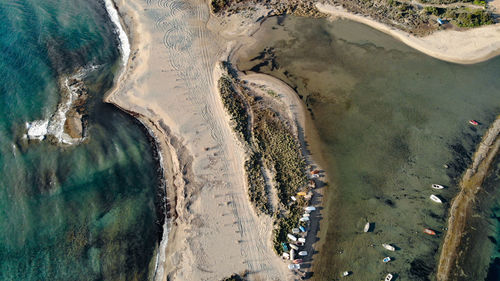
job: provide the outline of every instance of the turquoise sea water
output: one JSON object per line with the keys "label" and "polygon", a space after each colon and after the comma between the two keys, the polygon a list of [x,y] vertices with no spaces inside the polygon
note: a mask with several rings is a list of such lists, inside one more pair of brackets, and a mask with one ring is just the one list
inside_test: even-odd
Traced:
{"label": "turquoise sea water", "polygon": [[[251,70],[267,73],[284,81],[296,89],[312,115],[320,137],[321,149],[330,180],[324,199],[316,254],[313,258],[314,280],[338,280],[342,271],[352,271],[351,280],[380,280],[388,273],[392,273],[400,280],[435,280],[439,249],[446,230],[446,220],[450,201],[458,191],[457,184],[485,130],[500,112],[500,58],[473,65],[459,65],[440,61],[417,52],[383,33],[352,21],[286,17],[267,20],[255,35],[257,43],[241,51],[238,67],[242,70]],[[500,194],[497,181],[493,177],[486,182],[484,195],[475,208],[475,234],[470,230],[470,254],[457,271],[464,273],[463,280],[484,280],[489,272],[492,277],[487,280],[500,280],[490,264],[498,254],[497,242],[500,238],[497,219]],[[446,200],[442,205],[434,203],[428,197],[434,193]],[[391,243],[399,249],[395,253],[384,250],[381,243]],[[425,235],[422,231],[425,227],[435,229],[439,234],[435,237]],[[374,232],[362,233],[365,222],[372,222]],[[438,191],[429,188],[435,182],[446,186],[446,190]],[[483,124],[473,128],[466,122],[470,119],[478,119]],[[386,255],[394,260],[387,264],[381,263]]]}
{"label": "turquoise sea water", "polygon": [[[159,184],[157,173],[158,168],[150,142],[141,125],[112,106],[101,102],[103,95],[111,86],[119,65],[118,41],[102,1],[70,0],[1,0],[0,5],[0,154],[0,280],[146,280],[152,273],[162,218],[157,215],[155,206]],[[89,70],[84,81],[90,92],[87,140],[81,144],[66,146],[52,144],[47,141],[29,142],[22,138],[26,131],[25,122],[49,118],[54,112],[60,99],[59,77],[95,65],[95,70]]]}

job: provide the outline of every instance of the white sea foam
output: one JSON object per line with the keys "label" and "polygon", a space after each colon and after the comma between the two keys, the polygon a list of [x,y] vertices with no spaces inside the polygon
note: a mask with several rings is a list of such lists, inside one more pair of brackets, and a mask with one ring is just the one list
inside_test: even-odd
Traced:
{"label": "white sea foam", "polygon": [[122,55],[122,63],[125,67],[127,63],[129,58],[130,52],[130,45],[128,37],[122,25],[121,24],[119,15],[117,10],[116,9],[112,0],[104,0],[105,4],[106,10],[111,20],[114,24],[115,25],[118,36],[120,42],[120,46]]}
{"label": "white sea foam", "polygon": [[47,134],[49,120],[35,120],[37,121],[27,122],[26,124],[27,132],[26,136],[30,139],[34,139],[43,140]]}
{"label": "white sea foam", "polygon": [[52,116],[43,120],[37,120],[26,123],[27,132],[25,138],[42,140],[49,135],[54,136],[60,143],[71,144],[75,144],[81,142],[83,138],[73,138],[64,132],[64,125],[67,118],[66,114],[70,109],[78,96],[78,92],[81,86],[77,83],[69,86],[69,81],[72,79],[83,79],[87,73],[98,68],[98,66],[91,65],[91,66],[82,69],[72,76],[64,79],[61,99],[63,100],[58,105],[56,110]]}

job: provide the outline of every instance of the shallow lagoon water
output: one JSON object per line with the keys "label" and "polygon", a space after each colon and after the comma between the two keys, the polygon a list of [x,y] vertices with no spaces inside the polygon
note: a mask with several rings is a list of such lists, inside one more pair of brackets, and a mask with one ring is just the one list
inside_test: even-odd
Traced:
{"label": "shallow lagoon water", "polygon": [[[116,35],[102,2],[81,0],[61,1],[7,0],[0,2],[0,15],[2,19],[0,38],[0,188],[0,280],[145,280],[152,274],[161,223],[155,207],[159,183],[153,149],[143,128],[132,118],[110,105],[102,103],[103,95],[112,85],[115,74],[120,63]],[[58,81],[61,75],[69,75],[82,68],[96,67],[86,75],[85,82],[90,91],[87,141],[80,144],[68,146],[54,145],[47,141],[29,143],[22,137],[26,132],[25,122],[50,118],[60,99]]]}
{"label": "shallow lagoon water", "polygon": [[[341,271],[350,270],[355,280],[378,280],[390,272],[397,275],[397,280],[434,280],[439,250],[444,234],[449,203],[458,190],[456,185],[468,163],[476,145],[489,124],[500,111],[500,58],[479,64],[464,66],[440,61],[417,52],[381,32],[351,21],[287,17],[269,19],[255,35],[258,43],[241,50],[237,68],[267,73],[284,81],[296,89],[314,118],[314,125],[319,132],[321,147],[330,179],[326,194],[313,270],[317,280],[339,279]],[[474,281],[486,278],[491,253],[495,251],[493,243],[486,243],[481,254],[472,261]],[[428,198],[433,193],[441,196],[446,202],[442,205],[434,203]],[[438,231],[437,237],[426,236],[421,230],[428,227]],[[398,250],[390,253],[382,248],[381,243],[392,243]],[[374,223],[374,232],[363,233],[363,226],[368,221]],[[443,192],[430,189],[431,183],[439,183],[447,187]],[[495,227],[486,223],[484,231],[498,237]],[[470,119],[478,119],[482,125],[473,128],[466,122]],[[387,264],[381,263],[384,256],[391,256],[394,260]]]}

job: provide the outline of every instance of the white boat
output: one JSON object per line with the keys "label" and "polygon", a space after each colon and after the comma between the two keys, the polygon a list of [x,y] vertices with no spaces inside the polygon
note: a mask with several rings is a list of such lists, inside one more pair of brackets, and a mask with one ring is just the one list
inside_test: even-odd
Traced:
{"label": "white boat", "polygon": [[298,250],[298,246],[293,244],[289,244],[290,248],[296,250]]}
{"label": "white boat", "polygon": [[293,234],[298,234],[300,232],[299,228],[293,228],[292,231]]}
{"label": "white boat", "polygon": [[349,276],[350,274],[350,272],[348,271],[344,271],[342,274],[343,277]]}
{"label": "white boat", "polygon": [[434,189],[438,189],[439,190],[444,189],[444,186],[437,184],[433,184],[430,186]]}
{"label": "white boat", "polygon": [[371,226],[370,222],[367,222],[364,227],[364,232],[368,232],[370,230],[370,226]]}
{"label": "white boat", "polygon": [[384,263],[386,263],[392,260],[391,259],[390,257],[385,257],[383,260]]}
{"label": "white boat", "polygon": [[316,210],[316,207],[312,206],[309,206],[304,208],[306,212],[311,212]]}
{"label": "white boat", "polygon": [[304,222],[305,222],[309,221],[309,217],[303,217],[299,219],[299,221]]}
{"label": "white boat", "polygon": [[390,251],[395,251],[395,247],[389,244],[384,244],[386,243],[382,244],[382,246],[386,249]]}
{"label": "white boat", "polygon": [[295,258],[295,251],[296,250],[292,249],[290,251],[290,260],[294,260]]}
{"label": "white boat", "polygon": [[310,217],[310,214],[309,213],[305,213],[304,212],[303,217]]}
{"label": "white boat", "polygon": [[393,275],[389,273],[390,274],[387,274],[384,280],[385,281],[391,281],[393,279]]}
{"label": "white boat", "polygon": [[305,243],[306,241],[306,239],[301,237],[302,238],[298,238],[298,242]]}
{"label": "white boat", "polygon": [[291,240],[295,242],[296,240],[297,242],[297,239],[294,235],[290,234],[287,234],[287,237]]}
{"label": "white boat", "polygon": [[307,254],[307,251],[301,251],[297,254],[300,256],[307,256],[308,252]]}
{"label": "white boat", "polygon": [[290,270],[296,270],[300,269],[300,264],[289,264],[288,267]]}
{"label": "white boat", "polygon": [[433,194],[431,196],[430,194],[430,199],[433,201],[437,203],[443,203],[441,199],[437,196]]}

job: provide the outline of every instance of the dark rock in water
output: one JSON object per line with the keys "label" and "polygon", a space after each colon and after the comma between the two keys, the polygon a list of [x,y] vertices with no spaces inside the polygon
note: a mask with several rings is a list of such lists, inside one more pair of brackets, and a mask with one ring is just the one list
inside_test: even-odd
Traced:
{"label": "dark rock in water", "polygon": [[497,244],[497,240],[492,236],[488,236],[488,238],[492,243],[496,245]]}
{"label": "dark rock in water", "polygon": [[423,260],[421,259],[416,259],[411,262],[410,275],[412,277],[411,280],[420,280],[425,281],[430,280],[429,277],[430,274],[433,270],[433,263],[427,263]]}
{"label": "dark rock in water", "polygon": [[496,257],[490,264],[488,271],[487,277],[486,277],[485,281],[495,281],[500,280],[500,258]]}
{"label": "dark rock in water", "polygon": [[386,199],[385,202],[386,205],[393,207],[395,207],[395,203],[391,200],[390,199]]}

